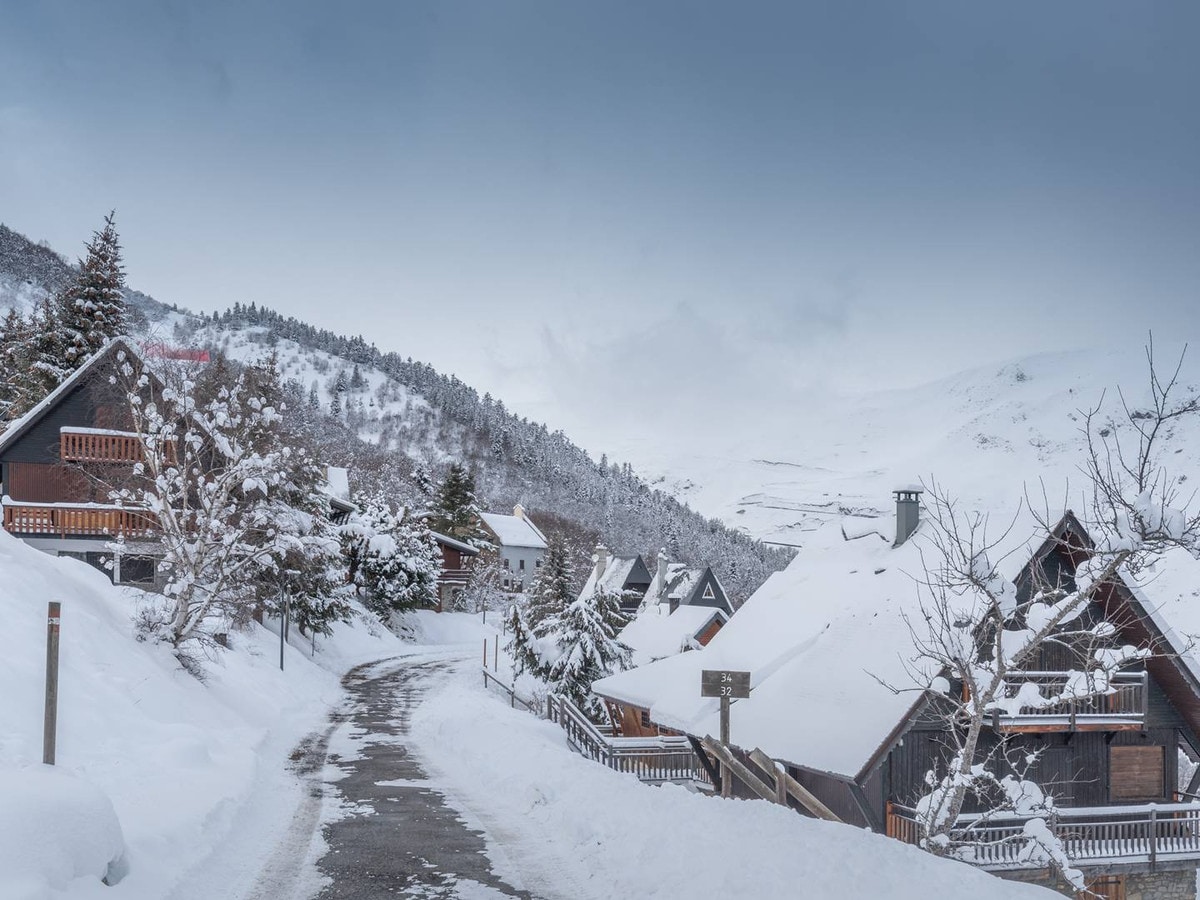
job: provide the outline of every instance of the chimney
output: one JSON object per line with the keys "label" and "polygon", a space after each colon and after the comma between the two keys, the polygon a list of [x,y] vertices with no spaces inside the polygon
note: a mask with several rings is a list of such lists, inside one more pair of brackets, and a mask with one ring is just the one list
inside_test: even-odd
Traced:
{"label": "chimney", "polygon": [[896,489],[894,493],[896,500],[896,537],[893,547],[901,546],[917,529],[919,522],[920,497],[923,491],[922,487],[910,485]]}
{"label": "chimney", "polygon": [[594,580],[598,585],[607,567],[608,561],[608,550],[602,543],[597,545],[593,558],[594,566]]}
{"label": "chimney", "polygon": [[526,513],[524,507],[520,504],[516,504],[513,509],[513,513],[514,517],[522,520],[526,520]]}
{"label": "chimney", "polygon": [[657,567],[652,580],[651,585],[647,593],[647,597],[650,603],[655,604],[659,602],[667,580],[667,574],[668,558],[664,547],[659,552],[657,556]]}

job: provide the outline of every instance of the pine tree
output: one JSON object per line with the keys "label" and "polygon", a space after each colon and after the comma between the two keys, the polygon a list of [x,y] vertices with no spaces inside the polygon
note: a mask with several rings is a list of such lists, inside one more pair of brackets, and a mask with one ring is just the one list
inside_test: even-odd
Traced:
{"label": "pine tree", "polygon": [[30,406],[27,395],[32,335],[32,323],[11,307],[0,324],[0,423],[15,417]]}
{"label": "pine tree", "polygon": [[23,386],[22,412],[39,402],[64,380],[75,368],[66,362],[68,347],[67,341],[56,315],[56,307],[46,298],[34,312],[31,322],[27,356],[28,368],[20,379]]}
{"label": "pine tree", "polygon": [[428,529],[416,522],[404,522],[393,513],[385,500],[379,495],[369,496],[360,494],[354,499],[358,510],[341,529],[341,539],[348,570],[348,579],[355,587],[365,606],[385,620],[394,613],[432,606],[436,601],[436,583],[441,570],[441,555]]}
{"label": "pine tree", "polygon": [[505,646],[505,651],[513,661],[513,671],[515,677],[527,672],[539,677],[544,674],[542,661],[537,651],[538,640],[531,629],[520,603],[512,602],[505,618],[505,630],[510,636]]}
{"label": "pine tree", "polygon": [[342,411],[341,397],[340,393],[335,392],[331,401],[330,408],[330,415],[340,420]]}
{"label": "pine tree", "polygon": [[359,390],[365,386],[365,382],[359,366],[356,362],[353,367],[352,375],[349,384],[350,389]]}
{"label": "pine tree", "polygon": [[572,589],[573,573],[569,554],[565,544],[561,540],[551,541],[541,567],[536,573],[529,591],[530,599],[526,614],[530,627],[536,635],[543,636],[553,620],[564,611],[574,598]]}
{"label": "pine tree", "polygon": [[308,399],[308,404],[311,409],[318,409],[320,404],[319,405],[318,385],[317,381],[314,379],[310,388]]}
{"label": "pine tree", "polygon": [[114,337],[123,334],[126,328],[125,280],[119,238],[115,228],[114,213],[109,213],[102,230],[95,232],[92,240],[86,247],[86,257],[79,262],[79,275],[55,299],[56,319],[66,345],[65,361],[69,371],[79,368],[84,361]]}
{"label": "pine tree", "polygon": [[491,543],[482,523],[482,516],[476,499],[474,475],[459,463],[453,463],[450,468],[437,497],[433,526],[434,530],[468,543],[479,549],[490,547]]}
{"label": "pine tree", "polygon": [[602,721],[606,718],[603,703],[591,692],[592,684],[598,679],[629,667],[631,649],[616,639],[616,634],[607,620],[603,606],[605,594],[601,592],[581,597],[568,605],[564,611],[546,622],[546,637],[554,642],[556,649],[555,659],[546,667],[545,679],[556,693],[568,699],[595,721]]}

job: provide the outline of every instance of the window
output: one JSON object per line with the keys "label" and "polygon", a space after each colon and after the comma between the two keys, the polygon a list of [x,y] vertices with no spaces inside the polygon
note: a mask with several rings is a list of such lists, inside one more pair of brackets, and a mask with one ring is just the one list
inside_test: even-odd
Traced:
{"label": "window", "polygon": [[715,599],[715,593],[713,587],[710,582],[705,588],[702,595],[703,599],[711,600]]}
{"label": "window", "polygon": [[651,723],[648,711],[643,709],[640,713],[640,722],[642,726],[647,728],[651,727]]}
{"label": "window", "polygon": [[503,567],[505,571],[510,571],[510,564],[509,559],[505,558],[503,561]]}
{"label": "window", "polygon": [[154,582],[154,577],[156,560],[150,557],[140,556],[122,556],[120,562],[120,583],[125,584],[143,586],[152,586]]}
{"label": "window", "polygon": [[519,571],[524,572],[525,570],[525,560],[520,558],[518,565]]}
{"label": "window", "polygon": [[1114,746],[1109,748],[1109,769],[1110,801],[1156,800],[1164,798],[1164,747],[1155,745],[1139,745],[1135,746]]}
{"label": "window", "polygon": [[544,562],[540,559],[536,559],[538,560],[535,560],[535,568],[539,568],[542,566],[542,562]]}

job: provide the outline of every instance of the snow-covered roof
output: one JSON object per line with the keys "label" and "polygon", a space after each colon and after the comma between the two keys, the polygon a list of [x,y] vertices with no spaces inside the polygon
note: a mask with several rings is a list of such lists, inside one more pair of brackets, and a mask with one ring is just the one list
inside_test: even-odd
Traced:
{"label": "snow-covered roof", "polygon": [[350,501],[350,494],[348,470],[343,467],[327,466],[326,471],[327,486],[330,496],[345,501]]}
{"label": "snow-covered roof", "polygon": [[10,423],[0,436],[0,452],[2,452],[24,434],[68,393],[80,384],[95,371],[101,362],[106,359],[111,350],[121,349],[140,361],[141,355],[125,338],[116,337],[111,339],[91,356],[43,399],[24,414]]}
{"label": "snow-covered roof", "polygon": [[579,597],[589,597],[598,590],[609,593],[620,595],[631,572],[641,558],[636,555],[631,556],[615,556],[609,557],[603,572],[599,579],[596,578],[596,568],[594,564],[580,593]]}
{"label": "snow-covered roof", "polygon": [[437,543],[451,547],[469,555],[478,555],[478,550],[471,545],[441,533],[434,531],[430,531],[431,535]]}
{"label": "snow-covered roof", "polygon": [[1200,683],[1200,562],[1183,548],[1173,548],[1165,552],[1156,560],[1134,576],[1125,571],[1120,577],[1166,640],[1175,659]]}
{"label": "snow-covered roof", "polygon": [[547,543],[544,536],[528,518],[521,516],[490,513],[483,513],[482,517],[486,525],[496,536],[502,547],[521,547],[539,549],[547,549]]}
{"label": "snow-covered roof", "polygon": [[672,614],[665,605],[654,605],[643,609],[632,619],[618,635],[618,640],[633,649],[633,665],[641,665],[679,653],[701,634],[714,620],[727,621],[728,617],[723,610],[714,607],[694,606],[681,606]]}
{"label": "snow-covered roof", "polygon": [[923,541],[920,531],[898,549],[872,535],[846,542],[836,521],[811,534],[808,544],[786,570],[773,574],[702,650],[675,656],[597,681],[593,689],[609,698],[647,708],[656,722],[694,735],[719,734],[718,701],[700,697],[700,672],[706,668],[751,671],[752,697],[734,703],[731,713],[732,742],[744,748],[760,747],[772,757],[802,766],[852,777],[868,762],[921,696],[916,690],[897,693],[880,682],[903,688],[917,688],[909,668],[914,645],[904,617],[918,612],[918,580],[923,570],[919,549]]}

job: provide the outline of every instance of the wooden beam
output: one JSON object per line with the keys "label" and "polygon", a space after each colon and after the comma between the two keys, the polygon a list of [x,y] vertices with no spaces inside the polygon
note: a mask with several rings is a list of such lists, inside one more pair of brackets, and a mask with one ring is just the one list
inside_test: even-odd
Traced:
{"label": "wooden beam", "polygon": [[688,739],[694,752],[712,781],[715,791],[719,795],[721,792],[722,782],[719,770],[719,766],[714,765],[701,745],[700,741],[692,735],[687,735]]}
{"label": "wooden beam", "polygon": [[801,784],[790,775],[782,764],[773,760],[762,751],[756,748],[750,752],[751,759],[764,770],[774,773],[778,789],[781,783],[785,791],[795,798],[805,809],[818,818],[828,821],[841,822],[842,820]]}
{"label": "wooden beam", "polygon": [[707,735],[702,741],[704,748],[724,764],[727,771],[745,783],[747,787],[763,799],[774,802],[775,794],[774,789],[766,784],[749,770],[729,749]]}

